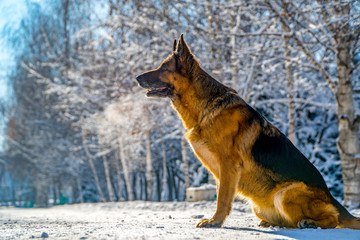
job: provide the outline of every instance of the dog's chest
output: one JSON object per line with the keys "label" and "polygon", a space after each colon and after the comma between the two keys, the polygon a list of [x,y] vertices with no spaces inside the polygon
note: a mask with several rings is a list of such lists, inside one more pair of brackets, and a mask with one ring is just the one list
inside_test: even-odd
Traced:
{"label": "dog's chest", "polygon": [[189,131],[186,135],[186,137],[191,147],[195,154],[205,167],[214,174],[216,178],[219,178],[219,165],[218,158],[215,153],[211,151],[211,148],[206,140],[206,139],[201,138],[195,131]]}

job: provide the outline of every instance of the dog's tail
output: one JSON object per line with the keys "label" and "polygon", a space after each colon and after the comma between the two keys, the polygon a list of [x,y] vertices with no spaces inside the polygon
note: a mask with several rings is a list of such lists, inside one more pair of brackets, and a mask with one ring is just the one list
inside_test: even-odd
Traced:
{"label": "dog's tail", "polygon": [[344,228],[359,229],[360,231],[360,218],[358,218],[349,213],[347,209],[343,206],[335,199],[332,196],[332,204],[336,207],[339,212],[338,220],[339,222],[339,226],[337,227]]}

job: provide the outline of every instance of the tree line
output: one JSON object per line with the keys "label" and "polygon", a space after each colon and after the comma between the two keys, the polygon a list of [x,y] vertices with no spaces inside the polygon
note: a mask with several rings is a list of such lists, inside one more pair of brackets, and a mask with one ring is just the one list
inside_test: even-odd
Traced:
{"label": "tree line", "polygon": [[193,52],[203,67],[218,80],[236,89],[241,97],[280,129],[320,170],[333,194],[344,199],[347,206],[360,203],[360,164],[359,133],[360,76],[359,72],[360,4],[356,1],[293,1],[277,0],[273,1],[169,0],[151,1],[91,0],[65,1],[26,2],[28,11],[19,28],[14,31],[5,27],[9,45],[17,50],[14,56],[16,65],[8,75],[13,93],[9,101],[3,104],[1,110],[6,119],[5,139],[0,167],[1,188],[0,201],[7,204],[45,206],[62,203],[135,200],[168,201],[185,199],[185,189],[189,186],[198,186],[209,181],[208,173],[194,156],[184,140],[181,123],[166,99],[162,100],[145,99],[143,90],[136,85],[135,76],[158,65],[170,53],[173,39],[183,33]]}

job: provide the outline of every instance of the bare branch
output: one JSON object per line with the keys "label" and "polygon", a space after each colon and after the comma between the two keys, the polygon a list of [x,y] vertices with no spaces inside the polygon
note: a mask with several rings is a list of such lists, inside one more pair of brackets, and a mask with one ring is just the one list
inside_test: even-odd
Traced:
{"label": "bare branch", "polygon": [[[314,56],[307,50],[303,43],[297,36],[295,32],[293,32],[292,37],[303,52],[308,58],[310,61],[317,69],[323,76],[328,84],[334,95],[336,95],[336,86],[332,79],[332,78],[324,68],[316,61]],[[269,7],[277,16],[283,24],[287,26],[290,30],[291,29],[289,24],[282,14],[275,9],[271,2],[267,0],[266,3]]]}
{"label": "bare branch", "polygon": [[349,73],[352,74],[359,66],[360,68],[360,62],[355,65],[355,66],[351,68]]}
{"label": "bare branch", "polygon": [[267,36],[279,36],[277,37],[289,36],[289,37],[293,35],[293,32],[284,33],[280,32],[266,32],[248,33],[235,33],[228,31],[230,32],[221,31],[217,31],[216,34],[229,35],[239,37],[250,37]]}
{"label": "bare branch", "polygon": [[50,79],[47,78],[42,75],[35,70],[33,69],[23,62],[21,62],[21,66],[26,69],[29,73],[36,77],[40,79],[49,81]]}

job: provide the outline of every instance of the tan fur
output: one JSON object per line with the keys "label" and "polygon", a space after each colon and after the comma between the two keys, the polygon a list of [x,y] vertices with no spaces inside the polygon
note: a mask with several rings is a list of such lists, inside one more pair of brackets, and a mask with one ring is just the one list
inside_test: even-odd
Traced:
{"label": "tan fur", "polygon": [[[218,191],[217,208],[214,215],[211,219],[203,219],[196,227],[220,227],[230,212],[234,197],[239,194],[247,198],[251,203],[254,212],[262,221],[262,225],[276,225],[290,228],[315,226],[326,228],[358,226],[352,221],[339,223],[339,209],[333,205],[330,195],[320,188],[307,186],[304,182],[293,180],[282,181],[277,173],[260,166],[254,159],[252,151],[255,142],[261,133],[270,136],[280,136],[281,132],[267,121],[262,126],[258,121],[254,121],[248,106],[242,99],[238,97],[235,90],[226,87],[218,83],[202,70],[181,36],[177,48],[174,46],[174,52],[156,69],[143,74],[142,77],[158,79],[174,88],[170,97],[172,105],[180,117],[187,132],[185,136],[192,148],[195,154],[205,167],[214,175],[218,182]],[[224,92],[214,96],[218,89]],[[159,71],[163,66],[167,71]],[[279,183],[275,185],[269,179]]]}

